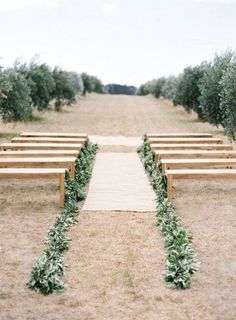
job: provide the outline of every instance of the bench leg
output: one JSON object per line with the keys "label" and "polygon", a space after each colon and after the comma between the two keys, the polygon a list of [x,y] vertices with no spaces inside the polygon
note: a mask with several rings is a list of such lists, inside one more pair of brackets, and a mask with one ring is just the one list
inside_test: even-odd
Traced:
{"label": "bench leg", "polygon": [[168,199],[170,202],[173,198],[173,185],[172,187],[173,183],[173,177],[172,175],[168,175],[167,178],[167,191]]}
{"label": "bench leg", "polygon": [[165,171],[168,169],[166,164],[162,164],[162,173],[165,174]]}
{"label": "bench leg", "polygon": [[63,173],[64,174],[60,174],[59,178],[60,192],[60,207],[64,207],[65,199],[65,174]]}
{"label": "bench leg", "polygon": [[70,176],[73,178],[75,178],[75,162],[72,162],[70,165]]}

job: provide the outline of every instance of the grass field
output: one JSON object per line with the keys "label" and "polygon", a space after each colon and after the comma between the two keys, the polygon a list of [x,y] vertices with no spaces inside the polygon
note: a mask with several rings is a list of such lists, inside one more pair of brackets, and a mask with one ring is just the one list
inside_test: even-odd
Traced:
{"label": "grass field", "polygon": [[[236,204],[236,181],[179,181],[175,183],[175,202],[182,224],[193,235],[193,244],[201,264],[199,270],[193,278],[192,288],[184,291],[178,291],[167,288],[161,273],[165,265],[165,251],[162,238],[155,224],[155,213],[84,211],[79,215],[79,223],[71,228],[70,235],[72,241],[70,249],[64,258],[69,267],[64,278],[66,292],[44,297],[28,289],[26,285],[33,263],[43,249],[43,241],[50,226],[54,224],[56,216],[59,212],[57,184],[51,181],[13,181],[0,181],[0,320],[13,319],[97,319],[118,319],[203,320],[232,320],[236,318],[236,224],[235,220]],[[173,108],[169,103],[149,97],[97,95],[93,94],[79,100],[73,107],[66,107],[62,113],[45,112],[41,121],[30,123],[1,125],[0,134],[0,142],[7,141],[22,131],[86,132],[91,135],[139,137],[146,132],[208,132],[227,141],[221,130],[204,123],[198,122],[194,115],[188,115],[180,108]],[[102,151],[123,152],[125,147],[119,146],[102,147]],[[133,151],[131,147],[125,149],[126,152]]]}

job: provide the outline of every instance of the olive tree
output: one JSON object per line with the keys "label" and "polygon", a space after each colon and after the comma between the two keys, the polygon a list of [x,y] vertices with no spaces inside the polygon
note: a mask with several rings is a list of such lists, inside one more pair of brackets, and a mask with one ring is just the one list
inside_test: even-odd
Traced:
{"label": "olive tree", "polygon": [[54,92],[53,90],[52,97],[55,98],[55,110],[60,111],[62,104],[66,101],[67,103],[71,103],[75,102],[75,93],[71,85],[68,72],[64,71],[57,67],[55,67],[52,72],[55,83]]}
{"label": "olive tree", "polygon": [[167,99],[174,101],[176,100],[176,96],[178,88],[179,80],[180,79],[174,76],[168,76],[170,77],[166,78],[164,83],[161,89],[161,96],[162,96]]}
{"label": "olive tree", "polygon": [[87,91],[88,92],[104,93],[105,91],[104,87],[101,81],[101,80],[94,76],[90,75],[86,73],[82,73],[81,75],[83,82],[84,89],[83,90],[83,95],[86,95]]}
{"label": "olive tree", "polygon": [[157,79],[152,81],[149,85],[150,90],[149,88],[151,94],[157,98],[159,98],[161,95],[162,88],[165,83],[165,78],[163,77]]}
{"label": "olive tree", "polygon": [[233,52],[228,51],[220,55],[216,55],[212,63],[208,65],[200,82],[199,86],[201,94],[199,98],[200,104],[203,114],[204,119],[210,123],[217,126],[223,123],[223,115],[220,106],[220,93],[222,89],[221,79],[225,71],[229,66],[233,57]]}
{"label": "olive tree", "polygon": [[47,108],[52,98],[52,94],[55,87],[55,82],[50,69],[46,64],[42,64],[38,65],[36,64],[32,64],[29,68],[28,73],[28,77],[29,83],[31,90],[31,96],[33,103],[34,106],[40,111]]}
{"label": "olive tree", "polygon": [[76,72],[67,72],[67,76],[69,84],[75,94],[77,93],[81,93],[82,95],[84,87],[83,86],[83,81],[81,75]]}
{"label": "olive tree", "polygon": [[34,107],[41,111],[47,108],[52,98],[52,93],[54,89],[55,84],[50,67],[44,63],[37,63],[37,56],[31,59],[30,64],[23,63],[22,65],[19,60],[16,60],[15,65],[15,69],[19,72],[23,74],[27,80],[30,88],[30,94]]}
{"label": "olive tree", "polygon": [[194,67],[189,67],[185,68],[183,72],[180,76],[179,78],[179,82],[176,95],[175,104],[178,104],[183,106],[187,112],[195,111],[200,119],[204,119],[202,108],[200,104],[199,100],[201,93],[199,86],[200,82],[204,75],[206,68],[206,64],[202,64],[202,65]]}
{"label": "olive tree", "polygon": [[136,94],[142,96],[148,95],[150,92],[149,92],[147,87],[146,84],[142,84],[138,89]]}
{"label": "olive tree", "polygon": [[6,74],[6,73],[3,72],[3,69],[0,65],[0,100],[3,99],[4,99],[8,96],[6,96],[6,92],[10,90],[11,87],[9,79]]}
{"label": "olive tree", "polygon": [[[13,68],[5,70],[2,74],[0,78],[4,78],[5,88],[1,89],[2,90],[1,94],[2,98],[0,100],[0,111],[3,121],[21,121],[30,120],[32,113],[32,100],[30,96],[30,90],[27,79],[23,75]],[[0,80],[0,81],[2,85],[2,81]]]}
{"label": "olive tree", "polygon": [[222,77],[220,83],[221,88],[220,97],[220,108],[222,116],[222,124],[225,129],[227,135],[230,139],[235,141],[236,139],[236,62],[234,62],[229,65],[227,69],[223,71]]}

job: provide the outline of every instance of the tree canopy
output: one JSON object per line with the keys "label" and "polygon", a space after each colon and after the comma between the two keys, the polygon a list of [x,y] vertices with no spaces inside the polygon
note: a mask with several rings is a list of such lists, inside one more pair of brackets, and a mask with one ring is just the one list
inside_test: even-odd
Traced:
{"label": "tree canopy", "polygon": [[131,95],[135,95],[137,90],[137,88],[133,86],[124,85],[116,84],[107,84],[105,87],[107,93],[112,94],[118,94]]}
{"label": "tree canopy", "polygon": [[227,51],[219,55],[217,54],[211,62],[204,62],[197,66],[190,66],[184,69],[182,73],[178,76],[163,77],[146,82],[139,87],[137,94],[142,95],[153,94],[156,98],[163,97],[172,100],[175,105],[182,105],[188,113],[194,111],[197,113],[200,120],[207,121],[216,126],[222,125],[225,129],[226,133],[231,140],[236,140],[236,53],[231,51]]}

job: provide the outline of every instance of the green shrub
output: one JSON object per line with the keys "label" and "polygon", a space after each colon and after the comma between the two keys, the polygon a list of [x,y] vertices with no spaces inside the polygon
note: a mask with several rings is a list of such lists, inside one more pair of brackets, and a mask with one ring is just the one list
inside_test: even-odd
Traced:
{"label": "green shrub", "polygon": [[144,143],[138,148],[138,152],[141,158],[150,180],[150,183],[156,192],[157,206],[157,224],[165,239],[165,246],[167,250],[166,267],[164,274],[166,282],[173,288],[180,289],[188,289],[191,285],[191,275],[197,271],[197,266],[195,258],[195,253],[191,245],[191,237],[186,230],[182,227],[176,214],[176,210],[173,204],[167,198],[167,183],[166,178],[161,171],[161,163],[156,164],[154,155],[145,136],[144,138]]}
{"label": "green shrub", "polygon": [[93,164],[93,160],[97,152],[98,146],[86,141],[85,145],[82,149],[79,157],[76,163],[76,176],[75,180],[70,177],[68,171],[66,175],[65,198],[65,206],[61,210],[60,214],[56,219],[55,224],[49,230],[46,240],[47,248],[37,260],[33,267],[28,284],[29,288],[45,295],[55,292],[60,292],[64,290],[64,286],[60,278],[64,275],[65,265],[63,261],[63,252],[69,249],[70,240],[66,235],[71,225],[77,222],[76,218],[79,213],[79,209],[77,205],[77,200],[82,200],[79,198],[81,193],[85,194],[85,189],[90,178]]}
{"label": "green shrub", "polygon": [[45,295],[50,294],[54,292],[62,292],[64,289],[63,283],[61,282],[60,277],[63,276],[65,267],[61,254],[57,251],[49,250],[45,250],[34,265],[31,274],[30,280],[28,284],[29,288],[34,290]]}

